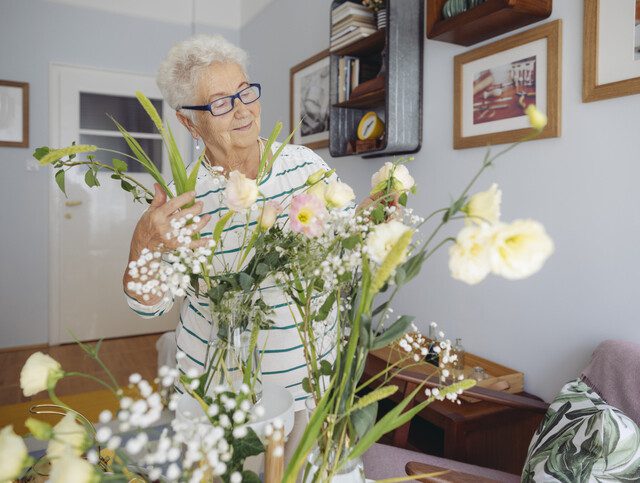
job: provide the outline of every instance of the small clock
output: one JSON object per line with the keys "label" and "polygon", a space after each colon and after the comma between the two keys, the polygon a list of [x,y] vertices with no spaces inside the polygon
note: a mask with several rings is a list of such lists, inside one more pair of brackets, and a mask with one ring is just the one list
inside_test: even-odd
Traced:
{"label": "small clock", "polygon": [[371,111],[365,114],[360,121],[357,130],[357,136],[361,141],[378,139],[384,133],[384,123],[375,112]]}

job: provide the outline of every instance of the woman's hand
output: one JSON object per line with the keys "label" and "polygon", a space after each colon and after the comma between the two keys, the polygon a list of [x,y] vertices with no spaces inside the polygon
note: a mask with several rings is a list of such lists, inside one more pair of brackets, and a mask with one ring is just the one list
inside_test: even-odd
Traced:
{"label": "woman's hand", "polygon": [[[166,238],[172,232],[171,221],[190,214],[194,216],[201,214],[203,207],[203,202],[197,202],[190,207],[185,209],[180,208],[191,203],[195,200],[195,192],[187,192],[168,201],[166,194],[157,182],[154,186],[155,192],[153,201],[137,223],[132,238],[129,257],[129,262],[137,260],[144,249],[163,252],[170,251],[178,247],[178,242],[173,238]],[[211,219],[211,215],[204,215],[199,222],[189,225],[194,234],[200,232]],[[204,247],[208,245],[209,239],[192,240],[190,248]],[[131,278],[126,267],[123,280],[125,291],[131,296],[138,299],[135,294],[130,293],[127,289],[127,285]],[[146,301],[144,305],[154,305],[163,297],[158,297],[156,301],[150,300]]]}

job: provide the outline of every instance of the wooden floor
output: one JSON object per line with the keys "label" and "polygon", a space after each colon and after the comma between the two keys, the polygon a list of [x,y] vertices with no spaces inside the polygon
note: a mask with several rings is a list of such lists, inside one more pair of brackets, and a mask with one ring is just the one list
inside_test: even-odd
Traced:
{"label": "wooden floor", "polygon": [[[65,371],[79,371],[101,378],[106,378],[105,372],[74,343],[50,347],[0,351],[0,406],[25,402],[31,399],[46,398],[46,393],[39,394],[31,398],[24,398],[19,383],[20,372],[25,362],[30,355],[38,350],[51,356],[59,362]],[[126,385],[130,374],[136,372],[151,382],[156,377],[157,367],[157,353],[155,345],[160,333],[140,336],[106,340],[101,344],[100,355],[102,360],[115,376],[119,384]],[[85,378],[69,377],[59,382],[55,392],[60,396],[82,393],[105,389],[98,384]]]}

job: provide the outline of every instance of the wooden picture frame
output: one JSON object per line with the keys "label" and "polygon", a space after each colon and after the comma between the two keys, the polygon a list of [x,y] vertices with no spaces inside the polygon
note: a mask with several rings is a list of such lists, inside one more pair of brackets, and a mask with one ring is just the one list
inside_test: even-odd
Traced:
{"label": "wooden picture frame", "polygon": [[0,80],[0,147],[29,147],[29,83],[4,80]]}
{"label": "wooden picture frame", "polygon": [[[584,0],[583,64],[583,102],[590,102],[636,94],[640,94],[640,56],[638,39],[640,35],[640,0],[616,0],[615,6],[608,4],[615,10],[606,10],[601,8],[603,4],[602,0]],[[626,55],[624,43],[627,39],[632,40],[632,33],[627,34],[627,30],[632,24],[636,30],[635,39],[635,55]],[[634,15],[636,24],[631,23],[630,15]],[[630,44],[629,53],[633,52]],[[601,56],[601,52],[608,55]]]}
{"label": "wooden picture frame", "polygon": [[516,142],[531,132],[528,120],[524,110],[527,105],[534,104],[548,116],[548,124],[536,139],[559,137],[561,132],[561,88],[562,20],[556,20],[454,57],[454,114],[453,139],[454,149],[459,149]]}
{"label": "wooden picture frame", "polygon": [[330,102],[329,88],[330,84],[329,69],[329,50],[327,49],[314,55],[290,69],[290,131],[296,130],[292,139],[292,143],[306,146],[312,149],[326,148],[329,144],[329,124]]}

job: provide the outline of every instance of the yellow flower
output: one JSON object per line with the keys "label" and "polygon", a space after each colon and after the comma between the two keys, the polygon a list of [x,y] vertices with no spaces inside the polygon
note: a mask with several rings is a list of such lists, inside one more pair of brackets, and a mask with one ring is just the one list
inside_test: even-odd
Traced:
{"label": "yellow flower", "polygon": [[490,258],[490,253],[492,229],[489,225],[485,224],[468,226],[462,229],[459,233],[456,239],[456,243],[450,247],[449,254],[449,266],[452,278],[459,280],[471,285],[477,284],[485,278],[491,271]]}
{"label": "yellow flower", "polygon": [[541,132],[547,124],[548,120],[547,116],[536,108],[535,104],[530,104],[525,110],[525,112],[528,116],[531,126],[538,131]]}
{"label": "yellow flower", "polygon": [[470,197],[466,205],[462,210],[465,214],[467,223],[472,223],[480,224],[485,223],[494,224],[498,223],[500,218],[501,192],[495,183],[486,191],[477,193]]}
{"label": "yellow flower", "polygon": [[537,272],[554,250],[553,242],[546,233],[544,228],[540,223],[533,220],[517,220],[510,224],[502,224],[497,227],[493,238],[491,256],[491,266],[492,272],[505,278],[513,280],[525,278]]}
{"label": "yellow flower", "polygon": [[325,204],[325,195],[327,188],[327,184],[323,181],[319,181],[309,188],[307,189],[306,193],[315,196]]}

